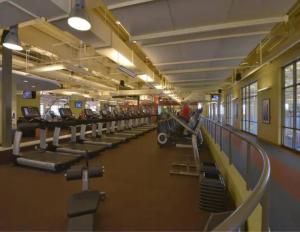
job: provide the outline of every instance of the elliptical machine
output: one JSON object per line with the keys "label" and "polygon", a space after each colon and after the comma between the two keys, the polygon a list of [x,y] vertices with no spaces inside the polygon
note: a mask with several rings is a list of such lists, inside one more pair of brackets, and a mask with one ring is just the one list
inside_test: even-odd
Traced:
{"label": "elliptical machine", "polygon": [[[199,118],[202,111],[201,109],[200,109],[193,112],[188,122],[188,123],[176,116],[172,114],[171,113],[167,115],[167,118],[163,119],[158,122],[157,133],[157,142],[160,147],[162,147],[168,145],[174,145],[179,144],[183,146],[186,144],[186,145],[190,146],[192,142],[191,134],[190,132],[196,130],[199,124]],[[185,127],[186,127],[190,128],[190,131],[184,128]]]}

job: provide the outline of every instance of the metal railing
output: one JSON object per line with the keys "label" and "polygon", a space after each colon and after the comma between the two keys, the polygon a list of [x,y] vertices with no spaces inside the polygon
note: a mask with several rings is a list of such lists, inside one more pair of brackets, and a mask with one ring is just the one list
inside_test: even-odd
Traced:
{"label": "metal railing", "polygon": [[224,125],[201,116],[200,121],[202,128],[205,128],[208,133],[213,139],[215,143],[219,145],[221,151],[225,153],[228,158],[231,165],[234,165],[246,182],[247,190],[251,190],[251,192],[245,201],[240,205],[237,208],[232,214],[216,227],[213,231],[233,231],[238,229],[244,225],[257,206],[261,205],[262,209],[262,231],[269,231],[269,185],[271,168],[269,159],[265,151],[256,143],[250,140],[241,134]]}

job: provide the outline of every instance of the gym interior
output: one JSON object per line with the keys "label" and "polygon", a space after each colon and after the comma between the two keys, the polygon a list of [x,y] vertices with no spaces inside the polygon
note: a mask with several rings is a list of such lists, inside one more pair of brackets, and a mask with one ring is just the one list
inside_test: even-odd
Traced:
{"label": "gym interior", "polygon": [[300,79],[300,0],[55,0],[0,0],[0,184],[0,231],[260,231],[300,231]]}

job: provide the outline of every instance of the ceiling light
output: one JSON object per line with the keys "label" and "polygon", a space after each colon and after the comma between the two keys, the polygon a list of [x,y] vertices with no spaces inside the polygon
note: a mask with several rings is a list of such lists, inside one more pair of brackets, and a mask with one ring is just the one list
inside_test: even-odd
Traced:
{"label": "ceiling light", "polygon": [[8,30],[6,35],[4,35],[4,37],[3,46],[9,49],[14,50],[20,51],[24,49],[19,45],[18,30],[18,26],[16,25],[11,27],[10,26],[9,32]]}
{"label": "ceiling light", "polygon": [[25,80],[22,82],[27,83],[28,83],[28,80]]}
{"label": "ceiling light", "polygon": [[152,82],[155,80],[153,78],[146,74],[142,74],[144,75],[138,75],[139,78],[145,82]]}
{"label": "ceiling light", "polygon": [[69,26],[77,30],[82,31],[87,31],[91,29],[91,24],[89,20],[88,16],[84,10],[84,0],[76,0],[75,6],[72,10],[70,15],[68,19],[68,22]]}
{"label": "ceiling light", "polygon": [[30,71],[35,72],[48,72],[62,70],[67,68],[62,64],[54,64],[52,65],[47,65],[34,68],[30,69]]}
{"label": "ceiling light", "polygon": [[160,90],[164,88],[163,86],[159,84],[155,84],[154,86],[155,88]]}
{"label": "ceiling light", "polygon": [[36,86],[34,85],[32,85],[32,88],[36,88]]}

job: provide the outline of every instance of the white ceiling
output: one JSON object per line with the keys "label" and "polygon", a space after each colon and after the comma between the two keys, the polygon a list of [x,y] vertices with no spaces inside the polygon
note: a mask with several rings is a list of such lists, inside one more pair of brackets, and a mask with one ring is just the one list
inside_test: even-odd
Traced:
{"label": "white ceiling", "polygon": [[[183,89],[187,88],[199,90],[215,89],[222,85],[223,81],[232,73],[233,67],[237,66],[250,51],[254,49],[261,40],[275,24],[276,20],[280,20],[297,0],[103,0],[103,1],[131,35],[132,40],[136,40],[150,59],[163,74],[176,86]],[[4,28],[30,20],[41,17],[45,18],[64,31],[68,31],[85,42],[94,45],[101,46],[103,42],[93,31],[87,32],[76,32],[66,25],[66,15],[70,12],[71,0],[0,0],[0,28]],[[253,20],[246,26],[241,26],[246,20]],[[228,23],[233,23],[238,25],[228,27]],[[211,28],[220,24],[219,30]],[[213,59],[227,59],[217,61]],[[222,27],[225,23],[227,28]],[[256,20],[260,21],[259,25]],[[161,63],[168,63],[167,65]]]}
{"label": "white ceiling", "polygon": [[[51,80],[34,75],[25,73],[23,72],[13,70],[12,76],[16,84],[17,90],[26,90],[35,91],[50,90],[59,89],[61,86],[57,81]],[[0,76],[2,76],[2,68],[0,68]]]}
{"label": "white ceiling", "polygon": [[32,19],[41,18],[50,19],[55,18],[59,16],[64,15],[68,12],[69,7],[69,0],[13,0],[7,1],[9,0],[0,1],[0,27],[5,28],[14,25],[22,23]]}
{"label": "white ceiling", "polygon": [[[184,85],[183,81],[187,80],[188,86],[194,81],[195,87],[198,80],[199,89],[204,86],[204,82],[213,81],[210,86],[213,90],[219,87],[214,81],[214,79],[225,80],[232,72],[233,68],[239,64],[259,43],[262,40],[275,24],[274,18],[281,20],[296,1],[296,0],[186,0],[169,0],[131,1],[103,0],[108,7],[117,18],[128,31],[132,37],[132,40],[136,40],[150,59],[165,76],[178,87],[182,88]],[[211,27],[219,24],[232,23],[232,22],[238,25],[224,29],[217,29],[213,30]],[[231,58],[235,56],[235,59],[222,61],[218,61],[200,62],[199,60],[226,58]],[[228,67],[228,70],[206,71],[194,69],[212,68]],[[241,26],[247,19],[252,21],[246,26]],[[199,28],[191,34],[190,30]],[[185,72],[192,68],[194,72]],[[171,63],[164,66],[160,63]],[[199,41],[184,41],[194,39]],[[224,38],[224,36],[231,36],[231,38]],[[209,29],[202,30],[208,26]],[[174,31],[178,34],[173,35]],[[262,22],[258,24],[257,20]]]}

